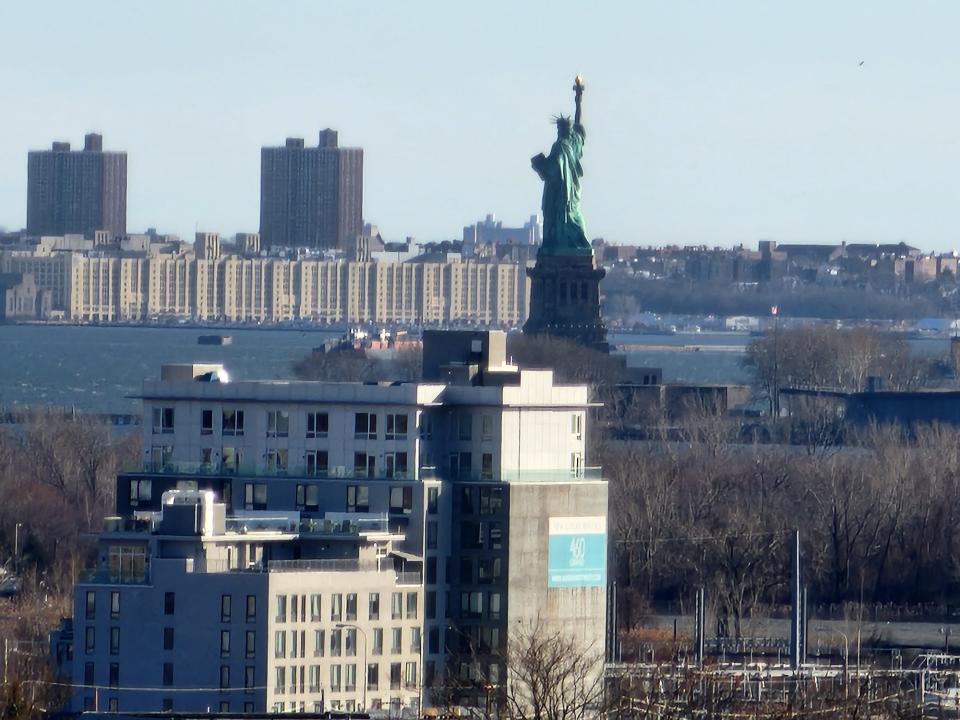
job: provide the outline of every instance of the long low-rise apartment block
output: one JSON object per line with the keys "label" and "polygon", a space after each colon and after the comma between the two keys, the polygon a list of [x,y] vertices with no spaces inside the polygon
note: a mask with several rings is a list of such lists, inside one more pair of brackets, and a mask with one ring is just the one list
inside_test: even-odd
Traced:
{"label": "long low-rise apartment block", "polygon": [[32,274],[40,290],[51,292],[50,317],[79,322],[103,323],[184,320],[206,323],[289,323],[293,322],[426,325],[465,323],[509,328],[523,325],[528,311],[529,288],[525,264],[493,261],[462,260],[390,262],[330,259],[311,253],[293,257],[265,256],[243,252],[221,253],[219,237],[211,233],[199,233],[194,247],[181,243],[132,243],[104,246],[88,241],[86,250],[47,237],[34,248],[0,250],[0,272]]}

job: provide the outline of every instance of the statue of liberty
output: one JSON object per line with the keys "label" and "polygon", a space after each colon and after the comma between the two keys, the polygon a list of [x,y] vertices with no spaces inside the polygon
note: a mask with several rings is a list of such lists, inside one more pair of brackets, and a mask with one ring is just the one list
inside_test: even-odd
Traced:
{"label": "statue of liberty", "polygon": [[561,115],[555,118],[557,129],[557,139],[547,157],[540,153],[531,159],[533,168],[544,183],[542,203],[543,221],[543,243],[537,255],[583,256],[592,254],[592,248],[586,237],[584,222],[580,207],[582,167],[581,162],[585,132],[582,122],[582,97],[584,89],[582,78],[578,75],[573,88],[575,95],[575,114],[572,124],[569,117]]}

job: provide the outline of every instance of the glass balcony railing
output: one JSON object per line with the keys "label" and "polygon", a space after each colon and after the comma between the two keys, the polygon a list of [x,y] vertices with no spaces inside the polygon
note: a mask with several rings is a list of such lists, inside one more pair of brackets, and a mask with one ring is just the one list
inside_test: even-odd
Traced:
{"label": "glass balcony railing", "polygon": [[597,481],[603,479],[602,467],[509,470],[497,472],[474,468],[462,470],[425,466],[417,470],[390,473],[378,472],[372,475],[365,469],[342,466],[332,466],[318,469],[304,465],[277,467],[250,464],[228,465],[193,462],[169,462],[161,464],[147,462],[127,472],[189,476],[253,477],[281,477],[310,480],[339,479],[370,480],[446,480],[476,482],[569,482],[573,480]]}

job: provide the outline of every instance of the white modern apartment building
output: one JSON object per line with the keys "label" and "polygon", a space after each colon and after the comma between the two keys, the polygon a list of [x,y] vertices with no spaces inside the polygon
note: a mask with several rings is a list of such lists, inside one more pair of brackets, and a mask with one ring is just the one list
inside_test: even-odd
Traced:
{"label": "white modern apartment building", "polygon": [[[555,384],[550,370],[523,370],[506,364],[503,333],[427,332],[424,338],[424,381],[417,383],[360,384],[293,381],[230,381],[218,365],[165,365],[159,379],[144,382],[144,467],[118,477],[117,514],[103,535],[98,567],[77,585],[73,637],[74,706],[143,710],[301,711],[362,709],[385,713],[414,713],[430,703],[434,686],[455,677],[462,704],[489,703],[501,694],[510,676],[503,660],[512,629],[537,623],[575,635],[585,652],[603,653],[606,598],[606,482],[585,462],[588,388]],[[166,613],[168,592],[175,610]]]}

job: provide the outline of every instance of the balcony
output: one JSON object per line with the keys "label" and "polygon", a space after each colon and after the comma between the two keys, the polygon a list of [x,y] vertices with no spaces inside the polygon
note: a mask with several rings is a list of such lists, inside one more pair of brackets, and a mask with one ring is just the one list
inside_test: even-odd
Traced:
{"label": "balcony", "polygon": [[417,478],[412,471],[394,472],[388,475],[384,472],[370,476],[366,469],[360,469],[347,466],[329,466],[325,468],[308,468],[305,464],[291,465],[282,468],[272,467],[250,463],[231,465],[209,463],[172,461],[161,463],[146,461],[127,470],[127,474],[153,474],[182,476],[229,477],[285,477],[301,479],[319,479],[396,480],[413,480]]}
{"label": "balcony", "polygon": [[133,571],[118,571],[95,567],[82,569],[78,575],[77,584],[127,585],[149,585],[149,572],[145,569]]}

